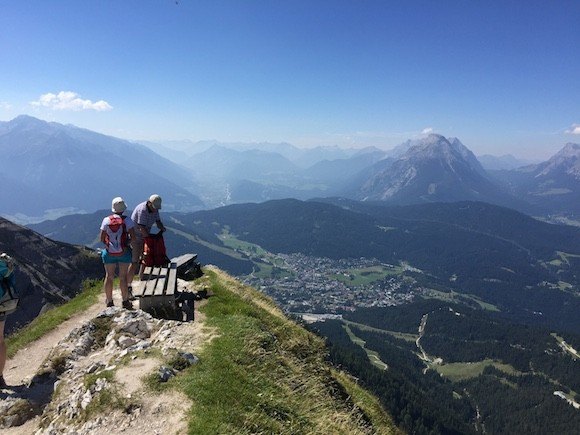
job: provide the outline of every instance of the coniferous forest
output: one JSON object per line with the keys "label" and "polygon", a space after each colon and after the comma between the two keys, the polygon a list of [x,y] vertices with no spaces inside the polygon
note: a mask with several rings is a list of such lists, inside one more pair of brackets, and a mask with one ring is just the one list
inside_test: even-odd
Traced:
{"label": "coniferous forest", "polygon": [[[580,361],[559,344],[564,338],[570,346],[578,342],[578,335],[571,334],[559,335],[541,327],[515,323],[485,311],[440,301],[419,299],[416,303],[394,307],[362,309],[343,315],[343,320],[329,320],[312,324],[311,328],[326,338],[329,346],[329,359],[355,376],[360,383],[374,392],[402,429],[410,433],[424,434],[481,433],[571,434],[580,433],[580,412],[566,399],[577,400],[580,389]],[[374,353],[387,368],[374,364],[369,352]],[[419,333],[419,325],[423,323],[423,333]],[[417,339],[423,352],[418,348]]]}

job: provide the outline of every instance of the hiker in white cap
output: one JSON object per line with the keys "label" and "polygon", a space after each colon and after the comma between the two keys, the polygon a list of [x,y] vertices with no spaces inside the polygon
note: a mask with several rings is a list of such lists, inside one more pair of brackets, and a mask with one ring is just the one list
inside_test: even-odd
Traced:
{"label": "hiker in white cap", "polygon": [[162,207],[162,198],[157,194],[152,194],[147,201],[143,202],[136,206],[132,213],[131,218],[135,224],[135,237],[132,241],[132,248],[133,252],[132,263],[130,267],[128,275],[129,283],[131,283],[135,274],[138,273],[140,281],[143,277],[143,269],[140,262],[144,247],[144,238],[149,236],[153,225],[156,224],[160,231],[164,232],[165,228],[160,218],[159,211]]}
{"label": "hiker in white cap", "polygon": [[124,201],[121,197],[117,197],[112,200],[112,214],[104,218],[101,225],[100,241],[104,243],[105,247],[101,254],[106,274],[104,286],[107,307],[114,306],[112,293],[115,271],[118,265],[120,287],[122,295],[122,304],[123,308],[132,309],[132,304],[129,299],[127,275],[132,258],[132,254],[129,241],[135,237],[134,224],[131,218],[123,215],[127,207]]}

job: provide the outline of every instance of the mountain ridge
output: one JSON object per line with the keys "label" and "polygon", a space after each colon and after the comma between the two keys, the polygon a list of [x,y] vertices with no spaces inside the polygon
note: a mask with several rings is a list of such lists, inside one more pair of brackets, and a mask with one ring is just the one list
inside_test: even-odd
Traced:
{"label": "mountain ridge", "polygon": [[9,122],[0,122],[0,152],[11,164],[3,166],[2,175],[7,186],[13,184],[23,186],[38,193],[33,197],[21,197],[8,188],[4,190],[6,196],[0,207],[0,212],[5,215],[25,214],[29,216],[38,216],[52,209],[73,208],[79,210],[92,210],[96,204],[109,204],[112,198],[120,195],[116,185],[122,182],[125,199],[134,205],[142,201],[153,192],[162,191],[166,208],[193,208],[201,206],[201,201],[186,189],[194,185],[186,170],[155,154],[146,147],[76,127],[42,121],[28,116],[21,116]]}
{"label": "mountain ridge", "polygon": [[68,301],[80,290],[85,279],[93,279],[102,277],[102,264],[97,254],[93,251],[81,246],[51,240],[29,229],[13,223],[0,217],[0,252],[4,252],[13,257],[18,265],[16,275],[20,300],[20,307],[16,313],[8,317],[6,328],[8,332],[26,324],[38,316],[41,311],[47,307]]}

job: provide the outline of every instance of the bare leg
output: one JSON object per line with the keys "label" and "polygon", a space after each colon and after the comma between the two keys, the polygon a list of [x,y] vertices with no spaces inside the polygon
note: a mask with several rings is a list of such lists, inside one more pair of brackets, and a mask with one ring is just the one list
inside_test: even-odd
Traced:
{"label": "bare leg", "polygon": [[132,253],[132,263],[129,268],[128,277],[127,277],[129,285],[131,285],[135,275],[138,275],[140,281],[143,279],[143,268],[141,264],[141,257],[143,253],[144,245],[143,240],[138,240],[136,239],[131,241]]}
{"label": "bare leg", "polygon": [[4,329],[5,321],[0,321],[0,376],[2,376],[5,365],[6,359],[6,346],[4,338]]}
{"label": "bare leg", "polygon": [[135,262],[131,263],[128,270],[127,279],[128,285],[131,285],[135,275],[139,275],[140,273],[140,266],[141,266],[139,262]]}
{"label": "bare leg", "polygon": [[119,279],[121,292],[122,296],[122,300],[125,301],[129,299],[128,284],[127,280],[128,272],[128,267],[129,269],[131,263],[119,263]]}
{"label": "bare leg", "polygon": [[[106,275],[105,274],[104,289],[107,303],[113,301],[113,297],[112,293],[113,289],[113,281],[115,273],[116,266],[115,262],[111,264],[104,264]],[[125,275],[125,286],[126,284],[126,273]]]}

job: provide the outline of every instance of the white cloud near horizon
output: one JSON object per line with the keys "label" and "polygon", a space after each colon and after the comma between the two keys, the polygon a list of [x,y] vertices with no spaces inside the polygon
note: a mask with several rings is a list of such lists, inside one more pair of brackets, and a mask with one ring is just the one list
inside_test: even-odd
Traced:
{"label": "white cloud near horizon", "polygon": [[572,125],[567,131],[566,129],[566,133],[574,135],[580,135],[580,124],[572,124]]}
{"label": "white cloud near horizon", "polygon": [[421,134],[425,135],[430,134],[434,132],[434,129],[431,127],[426,127],[428,128],[424,128],[421,132]]}
{"label": "white cloud near horizon", "polygon": [[5,101],[0,101],[0,109],[5,110],[10,110],[12,107],[13,106],[9,103]]}
{"label": "white cloud near horizon", "polygon": [[39,99],[30,103],[34,107],[46,107],[55,110],[60,110],[83,111],[87,110],[104,111],[111,111],[113,108],[107,101],[101,100],[94,102],[90,100],[81,98],[79,94],[69,91],[62,91],[57,94],[51,93],[42,94]]}

